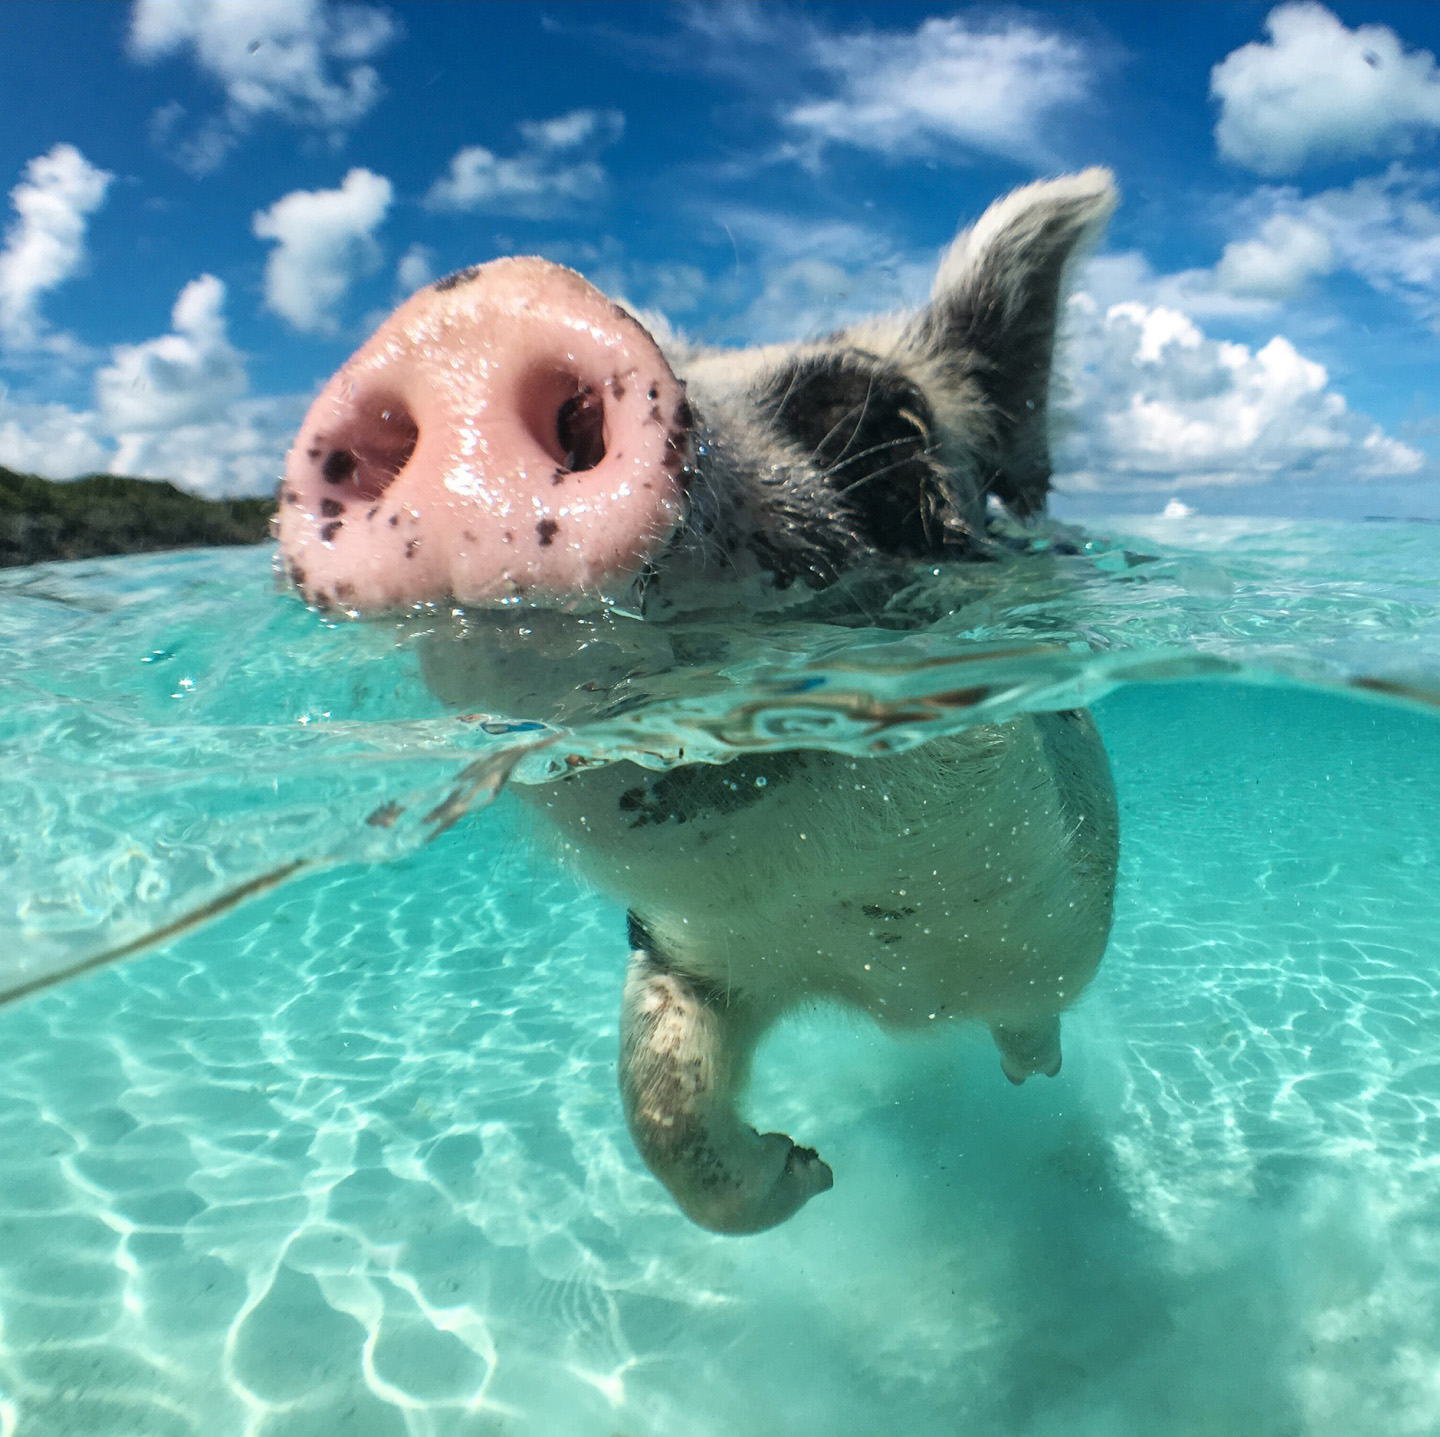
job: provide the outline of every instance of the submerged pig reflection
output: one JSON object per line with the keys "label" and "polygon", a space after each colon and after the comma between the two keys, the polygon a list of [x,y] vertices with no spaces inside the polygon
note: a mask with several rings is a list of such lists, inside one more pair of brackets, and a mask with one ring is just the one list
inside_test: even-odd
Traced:
{"label": "submerged pig reflection", "polygon": [[[640,323],[572,272],[536,259],[505,259],[457,273],[409,299],[325,387],[289,456],[278,523],[284,563],[310,604],[371,616],[429,603],[533,606],[537,615],[618,605],[659,626],[727,606],[738,617],[786,599],[842,589],[845,576],[915,561],[976,562],[987,552],[987,499],[1023,519],[1043,509],[1050,475],[1045,413],[1057,317],[1068,261],[1106,220],[1115,200],[1109,173],[1096,170],[1020,190],[993,205],[943,258],[929,303],[914,314],[863,321],[823,340],[740,351],[661,349]],[[1106,757],[1088,712],[1033,714],[864,762],[816,750],[651,771],[621,762],[525,790],[580,869],[628,903],[631,954],[622,1002],[620,1084],[629,1128],[645,1161],[692,1220],[722,1232],[750,1232],[778,1224],[833,1182],[816,1150],[753,1128],[736,1111],[756,1042],[781,1013],[809,1000],[842,999],[897,1030],[960,1017],[987,1022],[1012,1081],[1060,1069],[1060,1015],[1095,973],[1109,932],[1117,850],[1115,801]],[[433,654],[429,668],[442,695],[457,679]]]}

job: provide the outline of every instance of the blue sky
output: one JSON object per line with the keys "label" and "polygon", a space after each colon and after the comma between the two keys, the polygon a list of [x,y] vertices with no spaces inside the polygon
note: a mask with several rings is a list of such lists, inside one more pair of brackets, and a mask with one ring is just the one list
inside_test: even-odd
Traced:
{"label": "blue sky", "polygon": [[1125,203],[1067,308],[1056,476],[1068,512],[1151,511],[1177,500],[1207,513],[1440,514],[1440,6],[1416,4],[506,4],[330,4],[285,0],[146,0],[114,5],[10,0],[0,10],[0,195],[0,463],[61,477],[99,468],[171,478],[210,494],[268,491],[308,398],[390,305],[427,279],[506,252],[544,253],[702,341],[734,343],[805,336],[848,316],[920,300],[943,243],[999,193],[1039,176],[1104,162],[1117,172]]}

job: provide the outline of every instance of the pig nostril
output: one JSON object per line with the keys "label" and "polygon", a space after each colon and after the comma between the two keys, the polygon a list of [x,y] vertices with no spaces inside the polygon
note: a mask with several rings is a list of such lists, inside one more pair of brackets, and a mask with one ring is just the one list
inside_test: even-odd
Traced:
{"label": "pig nostril", "polygon": [[581,472],[593,469],[603,460],[606,452],[604,436],[604,402],[602,396],[588,386],[560,404],[556,417],[556,437],[564,457],[564,468],[572,472]]}
{"label": "pig nostril", "polygon": [[379,497],[405,468],[414,453],[419,437],[418,427],[407,409],[391,395],[378,395],[354,406],[326,439],[318,437],[310,453],[312,461],[319,460],[319,475],[327,484],[348,489],[352,497],[369,502]]}
{"label": "pig nostril", "polygon": [[614,388],[613,380],[587,378],[571,369],[541,363],[518,375],[514,393],[515,414],[532,443],[554,464],[553,482],[560,483],[566,475],[597,469],[607,457],[607,402]]}

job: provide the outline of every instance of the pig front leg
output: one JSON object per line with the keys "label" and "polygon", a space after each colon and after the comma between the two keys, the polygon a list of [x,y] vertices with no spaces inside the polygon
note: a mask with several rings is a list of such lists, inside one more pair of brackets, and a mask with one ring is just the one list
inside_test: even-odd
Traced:
{"label": "pig front leg", "polygon": [[[642,946],[632,952],[622,1005],[620,1085],[628,1125],[640,1154],[686,1215],[702,1227],[728,1234],[753,1233],[775,1226],[794,1214],[809,1198],[832,1187],[833,1173],[813,1149],[800,1147],[782,1133],[761,1134],[740,1119],[734,1105],[755,1044],[765,1024],[749,1006],[708,989]],[[632,933],[643,941],[643,929],[632,920]]]}

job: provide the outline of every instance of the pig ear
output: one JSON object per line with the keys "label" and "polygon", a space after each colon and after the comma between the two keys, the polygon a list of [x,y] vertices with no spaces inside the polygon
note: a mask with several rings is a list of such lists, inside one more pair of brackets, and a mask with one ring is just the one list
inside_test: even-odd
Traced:
{"label": "pig ear", "polygon": [[1050,475],[1046,412],[1053,349],[1067,264],[1076,252],[1096,236],[1114,209],[1118,197],[1110,171],[1093,167],[1076,175],[1023,187],[992,205],[974,226],[958,236],[938,268],[930,303],[916,318],[910,337],[958,381],[968,377],[986,399],[988,441],[977,445],[981,481],[1016,513],[1025,515],[1043,508]]}

